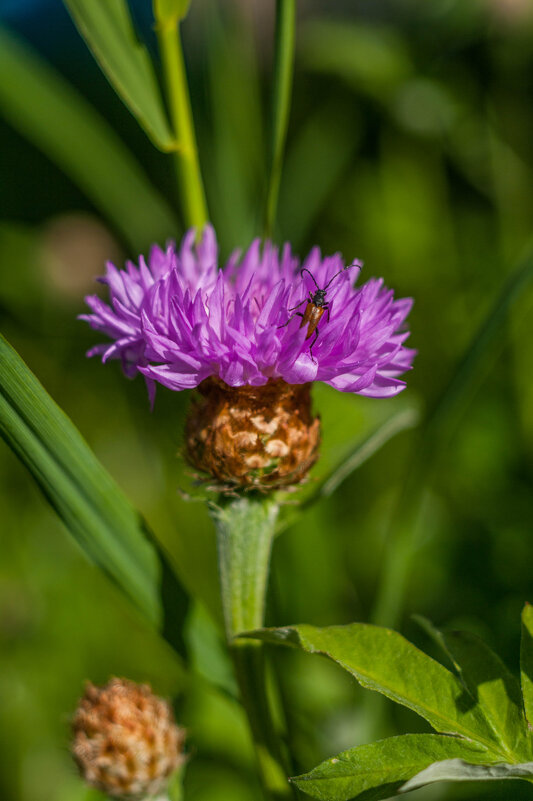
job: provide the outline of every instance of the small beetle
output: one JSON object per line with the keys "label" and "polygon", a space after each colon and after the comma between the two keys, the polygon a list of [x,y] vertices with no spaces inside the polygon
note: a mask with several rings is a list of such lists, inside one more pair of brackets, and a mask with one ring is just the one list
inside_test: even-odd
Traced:
{"label": "small beetle", "polygon": [[295,310],[305,303],[308,303],[304,313],[296,312],[279,328],[286,327],[295,316],[300,316],[302,319],[300,327],[308,326],[306,340],[310,338],[314,333],[315,337],[309,349],[312,357],[312,349],[318,337],[319,333],[318,324],[322,317],[325,311],[327,311],[328,323],[330,318],[330,307],[329,303],[326,299],[326,293],[333,280],[346,270],[354,266],[359,266],[358,261],[346,266],[335,274],[328,282],[324,288],[320,288],[311,272],[306,268],[301,269],[301,276],[305,271],[310,275],[316,287],[316,292],[309,291],[309,298],[305,298],[300,303],[287,310],[290,312]]}

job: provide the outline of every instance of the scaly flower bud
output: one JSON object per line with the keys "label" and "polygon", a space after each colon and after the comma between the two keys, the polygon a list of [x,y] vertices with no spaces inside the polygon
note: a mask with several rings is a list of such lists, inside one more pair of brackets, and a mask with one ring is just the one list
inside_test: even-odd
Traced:
{"label": "scaly flower bud", "polygon": [[397,298],[376,278],[356,287],[355,283],[362,264],[356,260],[346,265],[339,254],[323,258],[315,247],[301,265],[286,244],[281,252],[270,242],[255,241],[243,256],[236,250],[222,269],[218,269],[218,251],[214,229],[207,225],[198,244],[195,230],[189,231],[179,249],[170,244],[165,252],[154,246],[147,263],[141,256],[138,267],[130,263],[121,271],[109,263],[104,281],[109,287],[111,306],[95,296],[86,299],[92,313],[82,316],[93,328],[110,336],[114,342],[92,348],[90,355],[101,354],[103,361],[120,357],[126,375],[143,374],[153,401],[156,382],[176,391],[198,388],[204,400],[192,410],[187,429],[188,460],[218,480],[247,487],[272,488],[298,483],[316,459],[320,425],[310,412],[309,385],[319,380],[338,390],[376,398],[395,397],[406,385],[400,377],[411,368],[415,352],[404,345],[409,335],[404,325],[413,301]]}
{"label": "scaly flower bud", "polygon": [[316,460],[320,438],[320,420],[311,414],[310,384],[289,385],[282,380],[271,381],[263,386],[230,387],[219,380],[210,378],[200,385],[201,398],[195,399],[188,417],[186,431],[187,456],[191,464],[225,484],[262,489],[273,489],[299,483]]}
{"label": "scaly flower bud", "polygon": [[132,800],[150,798],[164,789],[170,776],[184,761],[183,751],[184,731],[175,724],[169,704],[153,694],[149,686],[145,684],[140,685],[125,679],[113,678],[105,686],[98,687],[88,682],[73,719],[73,734],[72,753],[83,777],[87,783],[115,798]]}

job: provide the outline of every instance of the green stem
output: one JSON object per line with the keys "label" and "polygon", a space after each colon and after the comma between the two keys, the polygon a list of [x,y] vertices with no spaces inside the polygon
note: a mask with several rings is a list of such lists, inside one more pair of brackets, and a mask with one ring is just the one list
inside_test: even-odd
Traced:
{"label": "green stem", "polygon": [[187,227],[195,227],[200,231],[208,220],[208,214],[200,168],[185,67],[178,18],[158,22],[157,31],[166,81],[168,98],[177,144],[174,156],[178,177],[178,183],[184,216]]}
{"label": "green stem", "polygon": [[265,237],[271,237],[275,220],[281,177],[282,166],[289,116],[291,97],[294,57],[296,10],[296,0],[276,0],[276,19],[273,90],[272,103],[272,125],[269,160],[269,177],[265,210],[264,231]]}
{"label": "green stem", "polygon": [[280,738],[275,729],[266,688],[266,675],[263,645],[257,640],[238,639],[238,633],[263,627],[265,602],[271,549],[279,507],[273,501],[249,497],[225,502],[223,506],[212,510],[212,515],[216,524],[222,601],[227,639],[234,665],[243,705],[247,714],[254,743],[261,780],[267,799],[286,799],[292,797],[292,791],[287,781],[288,772],[282,753]]}

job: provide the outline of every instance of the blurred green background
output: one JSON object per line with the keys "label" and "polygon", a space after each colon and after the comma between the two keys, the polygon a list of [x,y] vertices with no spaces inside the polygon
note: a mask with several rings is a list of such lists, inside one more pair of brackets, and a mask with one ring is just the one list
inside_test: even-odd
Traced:
{"label": "blurred green background", "polygon": [[[360,0],[300,2],[293,99],[276,235],[302,255],[313,245],[365,260],[364,276],[382,275],[399,296],[414,296],[411,344],[420,351],[405,394],[392,401],[372,401],[317,387],[314,404],[323,417],[323,457],[315,475],[324,474],[347,449],[400,407],[433,405],[533,233],[533,12],[530,0]],[[1,328],[169,548],[195,601],[187,623],[187,638],[195,665],[227,684],[228,669],[220,644],[214,535],[203,504],[184,502],[178,490],[191,484],[179,450],[188,396],[159,389],[154,414],[150,413],[143,382],[123,379],[116,361],[104,367],[83,355],[98,337],[75,318],[108,257],[119,263],[156,241],[181,237],[173,170],[167,157],[155,151],[103,77],[59,0],[0,0],[2,87],[0,91],[0,306]],[[186,801],[250,801],[259,797],[245,724],[236,704],[206,682],[185,674],[165,645],[139,621],[116,590],[86,560],[10,451],[0,446],[1,543],[0,576],[0,798],[4,801],[85,801],[101,797],[83,788],[68,754],[69,718],[86,677],[101,683],[114,674],[151,682],[157,693],[176,696],[179,720],[189,729],[192,756],[186,778]],[[531,289],[515,304],[475,394],[470,394],[424,495],[424,512],[398,627],[421,647],[431,647],[409,616],[421,612],[439,625],[463,626],[480,634],[517,671],[520,608],[532,597],[533,340],[530,323],[533,297]],[[259,234],[264,194],[274,2],[193,0],[184,37],[205,184],[223,258]],[[301,516],[275,544],[269,622],[327,624],[370,620],[378,591],[395,497],[411,457],[412,434],[404,432],[351,476],[334,496]],[[299,772],[366,738],[366,692],[321,658],[286,652],[273,655],[291,709],[290,730]],[[529,785],[510,782],[437,787],[417,792],[418,799],[523,799],[533,797]],[[421,730],[420,720],[388,703],[378,734]],[[139,31],[156,56],[149,2],[130,3]]]}

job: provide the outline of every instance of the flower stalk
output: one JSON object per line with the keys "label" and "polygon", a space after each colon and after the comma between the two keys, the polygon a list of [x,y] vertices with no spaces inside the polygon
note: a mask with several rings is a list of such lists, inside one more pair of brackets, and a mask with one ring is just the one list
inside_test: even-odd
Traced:
{"label": "flower stalk", "polygon": [[289,116],[291,97],[294,57],[296,14],[296,0],[276,0],[276,19],[273,92],[272,101],[272,127],[269,160],[269,175],[265,210],[264,233],[265,237],[271,237],[274,226],[279,192],[283,159]]}
{"label": "flower stalk", "polygon": [[[174,157],[184,218],[187,227],[193,227],[201,232],[208,219],[208,215],[204,189],[200,168],[196,138],[193,121],[179,26],[179,16],[160,14],[157,23],[157,32],[166,82],[168,99],[177,145]],[[155,9],[157,14],[157,3]]]}
{"label": "flower stalk", "polygon": [[264,622],[264,615],[271,549],[279,506],[270,498],[251,496],[222,501],[222,506],[212,507],[211,511],[216,527],[222,602],[227,639],[243,704],[247,715],[254,743],[259,772],[266,798],[274,800],[292,798],[292,791],[287,780],[289,773],[286,767],[279,736],[275,729],[266,690],[266,670],[263,646],[259,641],[238,638],[239,633],[262,627]]}

